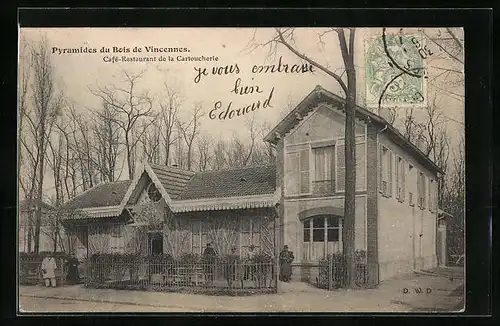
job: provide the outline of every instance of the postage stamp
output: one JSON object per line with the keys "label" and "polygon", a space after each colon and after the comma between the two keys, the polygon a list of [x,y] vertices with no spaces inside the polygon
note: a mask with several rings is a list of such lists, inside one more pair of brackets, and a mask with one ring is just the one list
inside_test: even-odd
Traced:
{"label": "postage stamp", "polygon": [[366,98],[366,105],[371,108],[388,107],[410,107],[421,107],[427,105],[427,79],[425,59],[433,53],[426,46],[422,37],[416,34],[407,35],[402,33],[386,35],[385,30],[382,35],[366,38],[365,48]]}

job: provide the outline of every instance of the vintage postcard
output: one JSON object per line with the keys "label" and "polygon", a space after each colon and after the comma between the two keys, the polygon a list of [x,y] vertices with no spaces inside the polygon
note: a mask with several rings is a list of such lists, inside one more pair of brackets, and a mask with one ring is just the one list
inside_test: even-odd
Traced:
{"label": "vintage postcard", "polygon": [[460,312],[465,303],[464,201],[465,197],[464,110],[464,33],[462,27],[437,28],[19,28],[18,107],[19,242],[18,247],[19,312]]}

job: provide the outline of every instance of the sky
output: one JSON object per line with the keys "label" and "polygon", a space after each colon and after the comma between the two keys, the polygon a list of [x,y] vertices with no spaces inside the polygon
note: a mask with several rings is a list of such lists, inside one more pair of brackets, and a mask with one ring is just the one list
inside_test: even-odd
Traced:
{"label": "sky", "polygon": [[[260,74],[252,72],[252,66],[277,64],[281,56],[281,62],[291,65],[304,63],[283,46],[279,46],[274,56],[269,54],[269,47],[263,46],[249,51],[248,44],[265,44],[274,34],[274,29],[234,28],[51,28],[43,29],[21,28],[20,37],[35,41],[46,35],[49,44],[57,85],[80,113],[100,107],[100,100],[89,91],[98,85],[105,86],[111,85],[122,86],[123,70],[132,73],[145,72],[137,87],[157,98],[161,98],[165,83],[182,94],[184,100],[180,112],[181,117],[186,117],[197,102],[201,104],[205,114],[201,122],[201,132],[215,137],[228,138],[235,134],[245,135],[247,115],[223,120],[210,118],[210,111],[214,110],[216,103],[220,101],[220,107],[226,109],[230,102],[233,109],[244,107],[267,99],[272,89],[271,106],[258,108],[254,112],[257,121],[276,125],[288,106],[299,102],[318,85],[342,96],[342,92],[334,79],[317,69],[313,72]],[[435,56],[428,58],[429,66],[435,66],[440,68],[428,68],[428,98],[436,96],[436,100],[447,120],[449,130],[463,131],[464,110],[463,83],[451,92],[440,90],[450,80],[440,75],[444,69],[459,69],[433,43],[428,45]],[[295,31],[295,45],[298,50],[335,72],[342,74],[343,62],[336,33],[332,32],[320,36],[324,29],[302,28]],[[382,28],[358,29],[356,33],[355,52],[355,63],[357,78],[358,104],[365,105],[365,61],[366,41],[369,37],[382,35]],[[188,48],[189,52],[148,54],[145,49],[149,46],[161,48],[168,47]],[[113,57],[156,57],[156,62],[104,62]],[[239,77],[241,86],[259,87],[260,93],[241,95],[232,92]],[[225,67],[230,65],[239,67],[239,74],[211,75],[212,67]],[[218,61],[192,62],[176,60],[178,55],[193,56],[218,57]],[[95,48],[98,53],[61,53],[66,49],[82,47]],[[132,49],[137,46],[143,52],[113,53],[113,47]],[[195,84],[196,70],[205,68],[208,74]],[[160,56],[166,57],[171,55],[175,61],[158,61]],[[419,31],[404,28],[404,34],[413,35]],[[102,47],[110,48],[110,53],[100,53]],[[431,29],[424,29],[428,35],[439,31]],[[397,29],[388,29],[387,34],[401,32]],[[50,190],[50,179],[45,187]],[[457,30],[458,35],[463,35],[462,30]]]}

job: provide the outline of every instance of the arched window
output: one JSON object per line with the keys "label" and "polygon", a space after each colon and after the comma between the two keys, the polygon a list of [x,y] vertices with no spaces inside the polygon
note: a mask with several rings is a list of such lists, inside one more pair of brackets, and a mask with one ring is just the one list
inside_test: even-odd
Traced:
{"label": "arched window", "polygon": [[327,214],[323,215],[315,215],[303,221],[303,244],[304,242],[303,251],[303,258],[306,260],[317,260],[327,255],[327,254],[336,252],[341,250],[342,232],[342,221],[340,216]]}
{"label": "arched window", "polygon": [[161,194],[160,192],[154,184],[152,181],[147,188],[147,192],[149,199],[153,202],[158,202],[161,198]]}

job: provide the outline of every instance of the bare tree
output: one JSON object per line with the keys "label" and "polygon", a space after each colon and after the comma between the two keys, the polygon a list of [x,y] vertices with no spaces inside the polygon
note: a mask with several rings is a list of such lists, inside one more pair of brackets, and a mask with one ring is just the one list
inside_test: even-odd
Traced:
{"label": "bare tree", "polygon": [[348,37],[346,37],[344,28],[331,28],[318,35],[321,42],[324,42],[322,38],[333,32],[336,33],[344,65],[347,81],[344,80],[341,75],[319,63],[306,54],[297,49],[295,41],[294,28],[287,28],[285,29],[277,28],[275,36],[270,40],[262,44],[256,43],[254,38],[250,43],[250,48],[256,48],[260,46],[268,46],[271,53],[276,53],[279,45],[283,46],[296,56],[305,61],[334,79],[339,85],[346,97],[344,108],[346,114],[345,131],[345,165],[346,167],[345,176],[344,214],[345,218],[343,228],[343,248],[347,261],[347,271],[348,287],[355,287],[354,233],[355,205],[356,163],[355,156],[355,131],[354,127],[355,123],[356,91],[356,74],[354,60],[355,29],[350,27]]}
{"label": "bare tree", "polygon": [[120,145],[121,129],[118,129],[114,121],[118,118],[118,113],[105,103],[104,102],[100,110],[94,111],[92,128],[95,141],[96,161],[96,167],[99,171],[101,175],[101,180],[112,182],[116,180],[115,173],[116,171]]}
{"label": "bare tree", "polygon": [[118,117],[113,117],[112,120],[123,132],[126,154],[129,178],[133,178],[135,168],[134,155],[137,145],[143,134],[148,129],[143,126],[138,133],[136,129],[140,126],[140,121],[145,119],[152,118],[148,121],[150,125],[154,120],[153,103],[152,99],[147,92],[138,93],[137,86],[143,76],[145,71],[135,74],[123,70],[125,87],[121,87],[114,85],[107,87],[97,86],[97,89],[91,89],[91,92],[117,113]]}
{"label": "bare tree", "polygon": [[31,46],[31,60],[30,62],[33,74],[33,79],[31,85],[31,90],[33,95],[32,102],[32,110],[25,110],[24,118],[29,124],[33,138],[32,141],[35,149],[32,153],[34,160],[37,164],[36,181],[36,189],[31,189],[29,199],[34,198],[36,203],[35,218],[35,235],[34,233],[35,245],[34,250],[37,254],[39,250],[40,227],[42,211],[40,203],[42,203],[46,152],[51,130],[56,119],[61,113],[63,102],[62,96],[57,94],[53,76],[53,70],[47,41],[45,37]]}
{"label": "bare tree", "polygon": [[226,143],[222,140],[220,138],[215,144],[214,148],[213,159],[211,162],[211,168],[212,170],[216,170],[223,169],[228,166],[227,156],[226,155],[227,151],[226,147],[227,147]]}
{"label": "bare tree", "polygon": [[159,120],[155,120],[151,123],[144,121],[142,127],[148,129],[143,134],[139,142],[142,144],[142,151],[145,156],[149,162],[156,164],[160,164],[160,157],[161,135],[161,126]]}
{"label": "bare tree", "polygon": [[198,170],[201,171],[206,171],[210,165],[211,159],[212,161],[212,157],[210,154],[210,145],[211,141],[207,136],[203,135],[198,138],[197,144],[198,152]]}
{"label": "bare tree", "polygon": [[201,104],[195,104],[195,105],[192,111],[190,119],[186,122],[182,122],[181,120],[177,120],[177,125],[179,132],[183,139],[186,145],[187,149],[187,170],[191,170],[192,166],[193,152],[193,146],[195,138],[199,135],[200,122],[200,118],[204,115]]}
{"label": "bare tree", "polygon": [[64,192],[62,176],[63,171],[62,166],[65,145],[64,142],[64,136],[62,131],[63,127],[57,126],[59,130],[56,134],[50,137],[49,145],[49,149],[47,157],[47,164],[51,170],[53,175],[55,191],[55,199],[53,204],[57,207],[64,202]]}
{"label": "bare tree", "polygon": [[177,140],[174,133],[174,129],[176,121],[178,121],[178,114],[182,101],[180,94],[174,88],[169,86],[166,81],[164,84],[164,100],[159,103],[161,110],[161,118],[162,126],[161,130],[163,141],[164,146],[165,156],[164,164],[168,166],[170,162],[170,157],[171,147]]}

